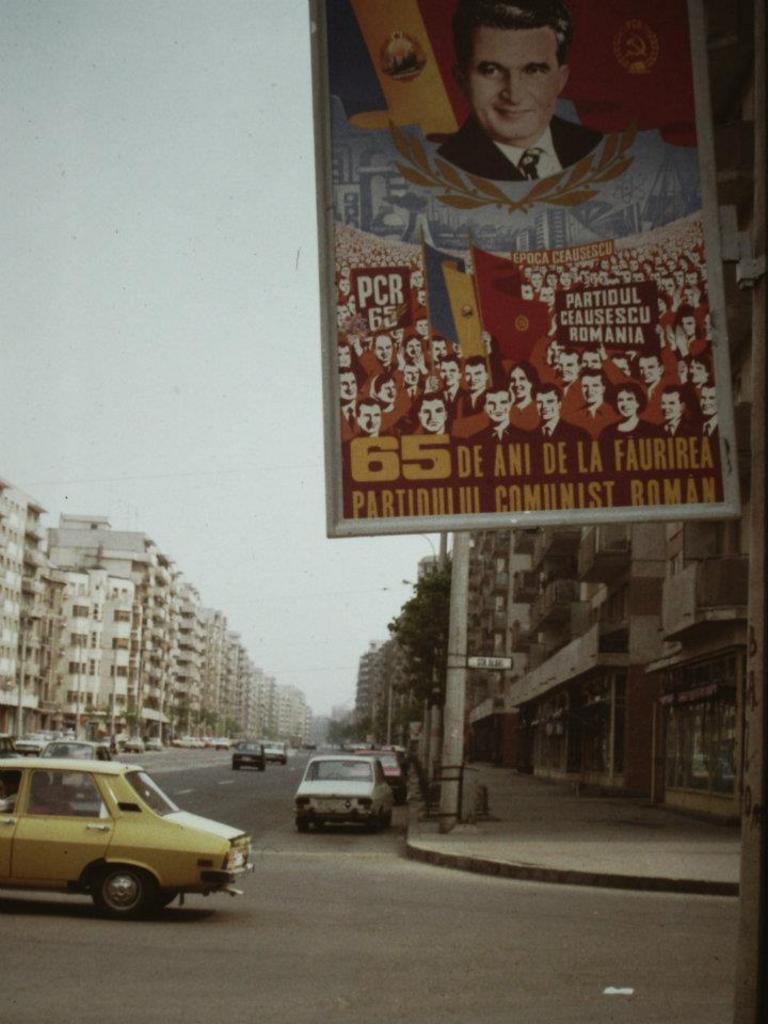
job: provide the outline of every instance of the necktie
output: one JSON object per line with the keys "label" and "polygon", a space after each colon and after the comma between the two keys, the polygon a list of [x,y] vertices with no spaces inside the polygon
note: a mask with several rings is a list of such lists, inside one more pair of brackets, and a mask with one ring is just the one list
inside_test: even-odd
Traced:
{"label": "necktie", "polygon": [[518,168],[525,179],[538,179],[538,165],[540,158],[543,153],[542,149],[534,147],[524,151],[518,163]]}

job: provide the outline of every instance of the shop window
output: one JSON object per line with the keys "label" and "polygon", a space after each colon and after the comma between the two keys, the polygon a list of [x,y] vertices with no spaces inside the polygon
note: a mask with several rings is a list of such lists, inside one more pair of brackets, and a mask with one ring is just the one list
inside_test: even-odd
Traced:
{"label": "shop window", "polygon": [[736,711],[734,702],[722,698],[697,702],[668,705],[666,711],[666,783],[669,788],[688,789],[731,796],[735,791],[736,769]]}

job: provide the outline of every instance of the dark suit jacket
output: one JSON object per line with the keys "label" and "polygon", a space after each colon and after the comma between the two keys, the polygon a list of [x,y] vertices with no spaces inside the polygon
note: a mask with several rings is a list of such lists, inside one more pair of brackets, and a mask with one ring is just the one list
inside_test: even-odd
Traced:
{"label": "dark suit jacket", "polygon": [[[457,132],[445,139],[437,151],[439,155],[466,172],[490,179],[502,181],[518,181],[525,180],[516,166],[509,161],[473,117],[469,117]],[[555,152],[563,168],[570,166],[591,152],[603,138],[602,134],[577,124],[553,117],[550,124]]]}

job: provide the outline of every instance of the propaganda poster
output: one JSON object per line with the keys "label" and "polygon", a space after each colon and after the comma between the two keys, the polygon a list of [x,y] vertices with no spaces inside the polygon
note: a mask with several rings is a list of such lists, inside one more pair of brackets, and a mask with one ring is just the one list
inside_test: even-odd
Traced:
{"label": "propaganda poster", "polygon": [[711,136],[694,83],[689,6],[686,0],[331,0],[312,4],[316,41],[316,83],[324,306],[329,530],[332,535],[734,515],[738,510],[727,345],[717,301],[721,293],[701,156]]}

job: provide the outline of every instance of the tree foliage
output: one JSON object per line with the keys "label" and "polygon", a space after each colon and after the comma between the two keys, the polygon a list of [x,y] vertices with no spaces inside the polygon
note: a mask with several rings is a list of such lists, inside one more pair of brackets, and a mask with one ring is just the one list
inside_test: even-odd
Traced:
{"label": "tree foliage", "polygon": [[449,563],[446,567],[424,577],[415,585],[413,597],[404,604],[399,615],[389,624],[390,633],[405,650],[408,682],[413,697],[419,704],[430,697],[434,689],[439,689],[441,701],[444,695],[447,666],[448,634],[449,628],[451,567]]}

